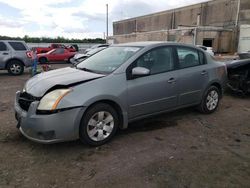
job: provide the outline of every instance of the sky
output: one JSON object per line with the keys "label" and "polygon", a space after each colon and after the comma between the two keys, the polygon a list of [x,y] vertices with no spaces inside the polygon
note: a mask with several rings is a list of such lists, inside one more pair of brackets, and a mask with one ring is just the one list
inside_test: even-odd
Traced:
{"label": "sky", "polygon": [[87,38],[103,38],[106,31],[106,4],[109,4],[109,35],[112,35],[112,22],[129,18],[166,10],[207,1],[208,0],[157,0],[153,1],[145,0],[0,0],[0,35],[10,36],[14,37],[27,35],[33,37],[53,37],[61,36],[67,38],[76,38],[80,39]]}

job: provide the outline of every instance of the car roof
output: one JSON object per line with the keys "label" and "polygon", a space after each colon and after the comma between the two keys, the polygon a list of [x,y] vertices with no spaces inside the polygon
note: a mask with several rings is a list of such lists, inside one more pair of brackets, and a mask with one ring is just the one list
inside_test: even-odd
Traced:
{"label": "car roof", "polygon": [[198,49],[201,49],[193,45],[189,44],[179,43],[175,42],[159,41],[145,41],[143,42],[137,42],[125,43],[113,45],[114,46],[123,46],[144,47],[157,46],[168,45],[181,46],[190,47]]}

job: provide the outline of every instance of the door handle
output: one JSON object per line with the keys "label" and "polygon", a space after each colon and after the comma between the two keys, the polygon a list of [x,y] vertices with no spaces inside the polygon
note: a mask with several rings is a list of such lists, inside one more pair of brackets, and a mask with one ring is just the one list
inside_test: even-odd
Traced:
{"label": "door handle", "polygon": [[8,55],[10,53],[4,52],[3,55]]}
{"label": "door handle", "polygon": [[171,78],[168,80],[168,84],[169,82],[170,84],[175,82],[177,81],[173,78]]}
{"label": "door handle", "polygon": [[201,73],[201,75],[206,75],[207,73],[207,71],[203,70]]}

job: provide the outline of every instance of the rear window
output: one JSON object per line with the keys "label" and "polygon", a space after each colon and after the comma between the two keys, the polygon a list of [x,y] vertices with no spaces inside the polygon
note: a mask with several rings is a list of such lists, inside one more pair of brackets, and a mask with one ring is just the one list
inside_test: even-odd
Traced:
{"label": "rear window", "polygon": [[24,44],[20,42],[9,42],[9,43],[14,50],[19,51],[26,51],[27,50]]}
{"label": "rear window", "polygon": [[7,49],[6,45],[2,42],[0,42],[0,51],[6,51]]}

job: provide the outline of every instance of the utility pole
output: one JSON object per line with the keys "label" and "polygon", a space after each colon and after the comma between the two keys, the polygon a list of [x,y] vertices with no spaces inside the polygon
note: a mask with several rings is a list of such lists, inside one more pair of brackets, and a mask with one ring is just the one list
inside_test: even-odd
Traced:
{"label": "utility pole", "polygon": [[238,0],[237,9],[235,24],[234,34],[235,38],[235,47],[234,45],[235,51],[238,51],[239,45],[239,35],[240,31],[239,22],[240,18],[239,20],[240,8],[241,0]]}
{"label": "utility pole", "polygon": [[237,11],[235,25],[236,28],[238,25],[239,20],[240,8],[241,1],[239,0],[238,0]]}
{"label": "utility pole", "polygon": [[106,4],[106,43],[108,43],[108,4]]}

